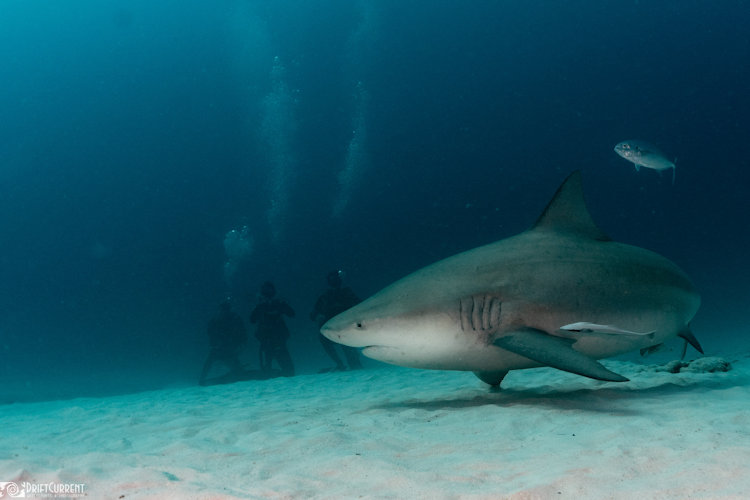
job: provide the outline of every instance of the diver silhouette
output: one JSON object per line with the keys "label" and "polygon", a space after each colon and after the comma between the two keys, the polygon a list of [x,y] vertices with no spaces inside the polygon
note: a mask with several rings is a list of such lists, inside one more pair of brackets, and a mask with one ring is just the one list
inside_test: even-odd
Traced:
{"label": "diver silhouette", "polygon": [[[332,271],[327,274],[326,280],[329,288],[319,296],[313,310],[310,314],[311,320],[316,321],[319,327],[335,316],[361,302],[351,288],[343,286],[342,271]],[[328,356],[336,363],[334,370],[344,371],[346,367],[336,351],[334,342],[319,333],[319,339],[323,348]],[[362,368],[357,348],[342,346],[343,352],[346,358],[349,369],[358,369]]]}
{"label": "diver silhouette", "polygon": [[258,325],[255,335],[260,344],[259,354],[261,370],[269,372],[272,370],[272,363],[275,359],[280,368],[282,376],[294,376],[294,367],[286,345],[288,339],[290,335],[283,316],[294,317],[295,312],[287,302],[275,297],[276,289],[272,282],[267,281],[262,284],[260,292],[260,300],[251,313],[250,318],[251,323]]}
{"label": "diver silhouette", "polygon": [[239,353],[247,341],[247,332],[241,317],[232,310],[230,299],[226,299],[219,306],[219,311],[210,319],[207,328],[210,344],[210,350],[199,379],[199,384],[203,385],[211,368],[217,360],[229,366],[229,374],[237,375],[243,370],[239,358]]}

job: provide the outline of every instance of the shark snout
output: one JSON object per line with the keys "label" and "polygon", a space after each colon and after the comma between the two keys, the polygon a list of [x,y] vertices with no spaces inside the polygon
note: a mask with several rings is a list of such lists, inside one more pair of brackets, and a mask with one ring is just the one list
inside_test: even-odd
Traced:
{"label": "shark snout", "polygon": [[339,331],[334,327],[329,325],[329,321],[320,328],[320,333],[324,336],[330,340],[337,342],[341,341],[341,335]]}
{"label": "shark snout", "polygon": [[356,321],[336,316],[324,324],[320,329],[320,333],[327,338],[332,341],[353,347],[364,347],[369,345],[358,330],[361,329],[361,324]]}

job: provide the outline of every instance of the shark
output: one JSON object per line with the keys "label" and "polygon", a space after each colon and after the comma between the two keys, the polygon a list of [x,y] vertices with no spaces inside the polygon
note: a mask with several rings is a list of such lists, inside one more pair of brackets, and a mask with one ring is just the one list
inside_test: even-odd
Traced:
{"label": "shark", "polygon": [[498,387],[509,371],[546,366],[603,381],[624,382],[629,379],[604,367],[598,360],[635,350],[648,351],[677,336],[703,354],[702,348],[689,326],[700,305],[700,297],[689,277],[675,264],[659,254],[643,248],[613,241],[595,224],[584,202],[581,171],[575,171],[563,182],[533,226],[520,234],[454,255],[413,272],[355,306],[330,319],[320,328],[323,335],[333,341],[360,349],[365,356],[391,364],[426,369],[471,371],[486,384]]}

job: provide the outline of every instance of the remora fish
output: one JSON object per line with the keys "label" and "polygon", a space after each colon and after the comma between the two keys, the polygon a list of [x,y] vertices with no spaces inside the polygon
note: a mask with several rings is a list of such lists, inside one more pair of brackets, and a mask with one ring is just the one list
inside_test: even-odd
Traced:
{"label": "remora fish", "polygon": [[595,333],[606,334],[629,335],[644,336],[653,335],[654,332],[635,332],[621,329],[607,325],[600,325],[582,322],[561,326],[559,330],[574,333]]}
{"label": "remora fish", "polygon": [[[331,319],[320,330],[329,339],[347,345],[361,348],[366,356],[396,365],[432,369],[472,371],[487,384],[499,385],[509,370],[548,366],[600,380],[627,381],[595,360],[630,351],[651,348],[675,336],[683,337],[702,353],[702,349],[688,327],[701,301],[691,281],[675,264],[650,250],[611,241],[594,223],[584,204],[580,172],[573,172],[562,185],[532,228],[512,237],[447,258],[408,275],[363,302]],[[585,332],[573,331],[583,324]]]}
{"label": "remora fish", "polygon": [[614,149],[617,154],[623,158],[633,163],[638,172],[641,166],[647,168],[653,169],[661,172],[670,168],[672,169],[672,184],[674,184],[676,172],[676,166],[675,162],[668,160],[664,154],[656,147],[644,141],[632,140],[619,142]]}

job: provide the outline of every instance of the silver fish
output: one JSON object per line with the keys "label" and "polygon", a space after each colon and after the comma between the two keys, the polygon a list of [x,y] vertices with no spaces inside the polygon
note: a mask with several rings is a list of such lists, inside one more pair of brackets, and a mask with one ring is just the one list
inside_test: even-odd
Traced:
{"label": "silver fish", "polygon": [[634,164],[637,171],[642,167],[653,169],[661,172],[668,169],[672,168],[672,185],[674,183],[676,172],[676,161],[671,161],[655,146],[646,142],[637,140],[629,140],[618,143],[615,147],[614,150],[618,155]]}

